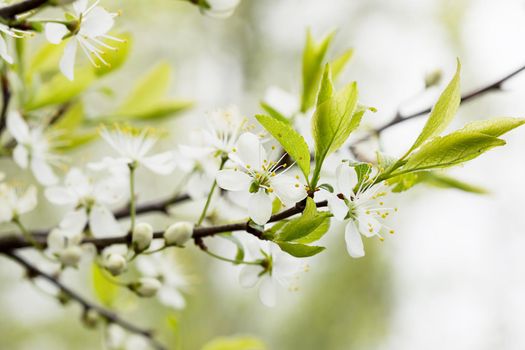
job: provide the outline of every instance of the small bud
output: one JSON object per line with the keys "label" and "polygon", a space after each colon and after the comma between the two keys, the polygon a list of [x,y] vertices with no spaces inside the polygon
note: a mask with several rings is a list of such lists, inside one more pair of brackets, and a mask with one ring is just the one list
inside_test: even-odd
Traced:
{"label": "small bud", "polygon": [[98,312],[90,308],[90,309],[85,310],[83,314],[82,315],[82,321],[86,327],[90,328],[94,328],[97,324],[100,319]]}
{"label": "small bud", "polygon": [[81,247],[76,245],[72,245],[67,247],[58,253],[58,258],[61,263],[65,266],[72,267],[76,267],[78,264],[82,256],[83,251]]}
{"label": "small bud", "polygon": [[133,283],[129,285],[129,289],[133,291],[138,295],[142,297],[153,297],[157,292],[160,288],[162,286],[160,281],[155,278],[144,277],[139,279],[138,283]]}
{"label": "small bud", "polygon": [[153,237],[153,229],[151,225],[147,223],[138,223],[135,227],[132,234],[132,242],[133,248],[137,254],[147,249],[150,245],[152,241]]}
{"label": "small bud", "polygon": [[123,256],[119,254],[111,253],[106,258],[104,262],[104,266],[111,274],[115,276],[121,274],[125,269],[127,264],[126,260]]}
{"label": "small bud", "polygon": [[164,233],[165,244],[168,246],[173,245],[179,246],[183,246],[192,236],[193,228],[193,224],[188,222],[180,222],[172,224],[168,227]]}

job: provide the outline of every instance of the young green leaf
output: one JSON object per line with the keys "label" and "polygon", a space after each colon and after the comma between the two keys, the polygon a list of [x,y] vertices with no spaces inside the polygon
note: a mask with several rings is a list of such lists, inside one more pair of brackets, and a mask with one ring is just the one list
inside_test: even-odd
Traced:
{"label": "young green leaf", "polygon": [[262,341],[256,338],[245,336],[236,336],[234,337],[222,337],[216,338],[207,343],[203,346],[201,350],[267,350],[267,348]]}
{"label": "young green leaf", "polygon": [[303,55],[302,77],[303,81],[303,90],[301,100],[301,112],[305,112],[314,105],[317,92],[322,74],[323,66],[323,61],[329,46],[334,36],[335,32],[332,32],[323,38],[320,42],[317,43],[308,29],[306,42]]}
{"label": "young green leaf", "polygon": [[454,76],[435,104],[425,125],[421,133],[418,137],[415,142],[406,154],[407,155],[420,146],[431,137],[439,135],[449,124],[455,115],[460,103],[461,98],[460,91],[460,75],[461,65],[458,59],[456,72]]}
{"label": "young green leaf", "polygon": [[476,132],[459,130],[443,137],[437,137],[423,145],[416,153],[412,154],[405,165],[400,168],[398,174],[431,169],[448,167],[462,163],[475,158],[493,147],[505,145],[505,141],[492,136]]}
{"label": "young green leaf", "polygon": [[281,144],[283,148],[296,162],[307,180],[310,172],[310,154],[306,140],[290,126],[272,117],[264,115],[257,115],[256,118],[263,127]]}
{"label": "young green leaf", "polygon": [[301,258],[305,257],[309,257],[317,254],[321,252],[326,248],[318,246],[311,246],[297,243],[281,242],[276,242],[282,250],[295,257]]}
{"label": "young green leaf", "polygon": [[302,243],[310,243],[320,239],[329,228],[330,213],[326,212],[318,212],[315,202],[312,198],[307,198],[306,206],[301,216],[291,221],[283,227],[281,229],[277,234],[276,241],[284,241],[288,242],[293,241],[297,242],[298,240],[302,239]]}
{"label": "young green leaf", "polygon": [[127,33],[117,35],[123,41],[113,41],[112,46],[115,50],[109,50],[105,51],[104,55],[104,59],[108,64],[102,64],[98,67],[94,68],[96,74],[100,76],[108,74],[120,68],[126,61],[132,45],[132,36],[128,33]]}
{"label": "young green leaf", "polygon": [[263,109],[271,116],[276,119],[286,124],[291,124],[289,119],[274,108],[268,104],[264,102],[261,102],[260,104]]}
{"label": "young green leaf", "polygon": [[52,129],[56,130],[60,130],[64,132],[70,132],[78,128],[82,123],[84,119],[84,108],[83,103],[79,102],[68,106],[66,111],[58,121],[52,125]]}
{"label": "young green leaf", "polygon": [[332,71],[333,79],[335,80],[341,73],[353,55],[353,49],[349,49],[346,51],[330,63],[331,68],[332,66]]}
{"label": "young green leaf", "polygon": [[396,193],[405,191],[420,183],[442,188],[448,188],[460,190],[466,192],[478,194],[484,194],[488,192],[485,189],[465,182],[444,174],[432,171],[420,171],[422,172],[408,173],[394,177],[387,180],[388,185],[392,187],[392,192],[396,192]]}
{"label": "young green leaf", "polygon": [[112,283],[103,275],[104,271],[94,262],[92,265],[92,281],[95,294],[99,301],[104,305],[108,307],[113,306],[118,296],[119,292],[119,288],[116,284]]}
{"label": "young green leaf", "polygon": [[461,130],[468,131],[477,132],[496,137],[498,137],[504,134],[513,129],[525,124],[525,119],[520,118],[504,117],[500,117],[498,118],[494,118],[487,120],[481,120],[472,122],[465,125]]}

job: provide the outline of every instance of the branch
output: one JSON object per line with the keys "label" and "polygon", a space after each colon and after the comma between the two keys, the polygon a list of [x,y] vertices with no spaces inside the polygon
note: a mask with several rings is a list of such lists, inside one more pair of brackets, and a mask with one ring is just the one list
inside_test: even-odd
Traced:
{"label": "branch", "polygon": [[25,13],[36,9],[52,2],[49,0],[25,0],[6,6],[0,8],[0,17],[7,19],[14,19],[17,15]]}
{"label": "branch", "polygon": [[[206,227],[194,227],[192,237],[198,246],[203,238],[213,236],[222,233],[236,231],[246,231],[259,237],[261,233],[257,231],[250,226],[250,221],[243,221],[243,222],[221,225]],[[0,253],[9,253],[15,250],[33,246],[32,244],[18,234],[9,234],[0,237]],[[81,244],[93,244],[99,251],[113,244],[130,244],[131,237],[129,234],[124,236],[117,236],[101,238],[85,238]],[[285,219],[302,212],[304,208],[304,204],[300,202],[291,208],[274,215],[270,218],[269,222],[279,221]],[[47,246],[47,234],[33,234],[35,241],[45,247]],[[154,239],[162,239],[165,231],[159,231],[154,233]],[[316,203],[317,207],[327,207],[327,201],[321,201]]]}
{"label": "branch", "polygon": [[[157,201],[144,204],[137,206],[136,210],[136,214],[142,214],[152,212],[161,212],[167,214],[167,210],[169,206],[183,202],[190,199],[189,195],[184,194],[182,195],[176,196],[165,200]],[[130,214],[130,210],[129,205],[121,209],[113,212],[114,216],[118,219],[128,217]]]}
{"label": "branch", "polygon": [[162,344],[155,340],[151,331],[139,327],[119,317],[117,314],[89,301],[62,283],[55,277],[39,269],[23,258],[12,252],[6,252],[5,254],[10,258],[25,268],[28,274],[31,278],[36,277],[40,277],[48,281],[57,287],[63,293],[80,304],[83,308],[85,312],[92,310],[96,312],[110,323],[116,324],[130,332],[141,336],[147,338],[151,345],[158,350],[164,350],[166,349]]}
{"label": "branch", "polygon": [[0,135],[6,125],[7,113],[11,97],[11,93],[9,81],[6,74],[5,73],[0,76],[1,82],[2,105],[0,112]]}

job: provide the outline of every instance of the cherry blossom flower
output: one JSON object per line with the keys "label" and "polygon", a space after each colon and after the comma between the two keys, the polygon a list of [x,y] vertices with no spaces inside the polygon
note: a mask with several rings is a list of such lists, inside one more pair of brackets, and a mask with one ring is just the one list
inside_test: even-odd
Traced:
{"label": "cherry blossom flower", "polygon": [[122,193],[126,193],[125,187],[126,182],[114,177],[109,178],[98,181],[94,181],[87,176],[79,168],[72,168],[66,176],[63,186],[53,186],[46,189],[45,194],[48,200],[54,204],[71,206],[71,210],[64,217],[59,226],[62,231],[67,231],[72,235],[78,235],[89,225],[90,230],[95,237],[102,237],[122,233],[122,229],[110,210],[109,211],[108,206],[116,204],[123,199]]}
{"label": "cherry blossom flower", "polygon": [[[0,22],[0,33],[1,33],[14,38],[21,38],[30,33],[20,30],[11,28],[4,24]],[[3,35],[0,35],[0,57],[10,64],[13,64],[13,60],[12,56],[8,52],[8,48],[7,43]],[[0,1],[0,5],[3,5],[4,1]]]}
{"label": "cherry blossom flower", "polygon": [[58,44],[63,40],[67,38],[71,38],[66,45],[64,52],[59,64],[60,69],[65,76],[70,80],[74,80],[74,69],[77,47],[79,46],[94,66],[99,67],[97,61],[109,67],[109,63],[104,58],[104,49],[116,50],[102,40],[107,39],[122,42],[122,40],[114,37],[107,34],[113,26],[116,13],[110,13],[103,8],[98,6],[99,0],[96,0],[92,5],[88,7],[88,0],[78,0],[73,3],[74,14],[76,17],[74,24],[67,24],[53,22],[45,24],[45,34],[48,41],[54,44]]}
{"label": "cherry blossom flower", "polygon": [[236,146],[229,155],[230,159],[237,165],[234,169],[227,169],[219,171],[217,175],[217,182],[220,187],[229,191],[242,191],[249,195],[249,203],[248,207],[250,218],[257,224],[264,225],[270,218],[272,211],[272,202],[275,195],[285,206],[293,205],[306,197],[307,193],[304,186],[299,180],[298,176],[294,177],[286,174],[287,169],[278,172],[282,167],[278,161],[271,160],[257,136],[251,133],[245,133],[240,136]]}
{"label": "cherry blossom flower", "polygon": [[335,194],[328,195],[328,203],[330,210],[338,221],[346,221],[345,236],[346,245],[349,255],[354,258],[358,258],[365,255],[363,243],[361,236],[370,237],[376,236],[383,240],[382,234],[387,233],[394,233],[394,231],[383,223],[384,219],[393,211],[397,209],[384,207],[384,203],[382,197],[386,195],[384,184],[377,184],[372,186],[360,185],[356,192],[353,191],[358,182],[356,172],[346,162],[339,165],[336,171],[337,188]]}
{"label": "cherry blossom flower", "polygon": [[31,211],[37,206],[37,191],[35,186],[31,186],[24,192],[20,192],[17,188],[4,183],[0,183],[0,223],[5,222],[10,222],[17,219],[21,215]]}
{"label": "cherry blossom flower", "polygon": [[17,142],[17,144],[13,151],[13,159],[21,168],[25,169],[29,167],[37,180],[42,184],[47,186],[55,184],[58,180],[51,166],[60,164],[61,157],[51,152],[52,146],[50,137],[44,133],[42,127],[30,128],[18,112],[14,111],[8,115],[7,122],[7,129]]}
{"label": "cherry blossom flower", "polygon": [[259,289],[259,297],[262,303],[268,307],[272,307],[276,305],[277,293],[279,289],[284,287],[291,291],[297,290],[299,274],[308,270],[308,266],[300,259],[294,257],[282,251],[277,244],[269,241],[264,241],[243,237],[242,239],[245,246],[247,255],[245,259],[251,261],[261,261],[261,265],[246,265],[242,267],[239,276],[239,282],[243,288],[249,288],[254,287],[260,280]]}

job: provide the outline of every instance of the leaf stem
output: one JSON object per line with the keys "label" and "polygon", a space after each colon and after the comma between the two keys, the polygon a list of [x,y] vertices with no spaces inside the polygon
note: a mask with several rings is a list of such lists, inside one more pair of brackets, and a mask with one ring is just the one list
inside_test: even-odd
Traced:
{"label": "leaf stem", "polygon": [[130,227],[130,232],[133,233],[135,227],[136,213],[136,208],[135,187],[135,175],[136,163],[132,163],[127,166],[129,166],[130,174],[130,218],[131,222]]}
{"label": "leaf stem", "polygon": [[[197,227],[200,226],[205,218],[211,202],[212,197],[217,185],[217,182],[215,178],[211,187],[204,207],[199,218],[199,219],[196,224]],[[218,170],[222,170],[228,158],[224,156],[222,156],[220,166]]]}
{"label": "leaf stem", "polygon": [[247,261],[231,259],[218,255],[207,250],[203,250],[205,253],[215,258],[223,261],[228,262],[235,264],[257,265],[261,265],[261,263],[256,261]]}

